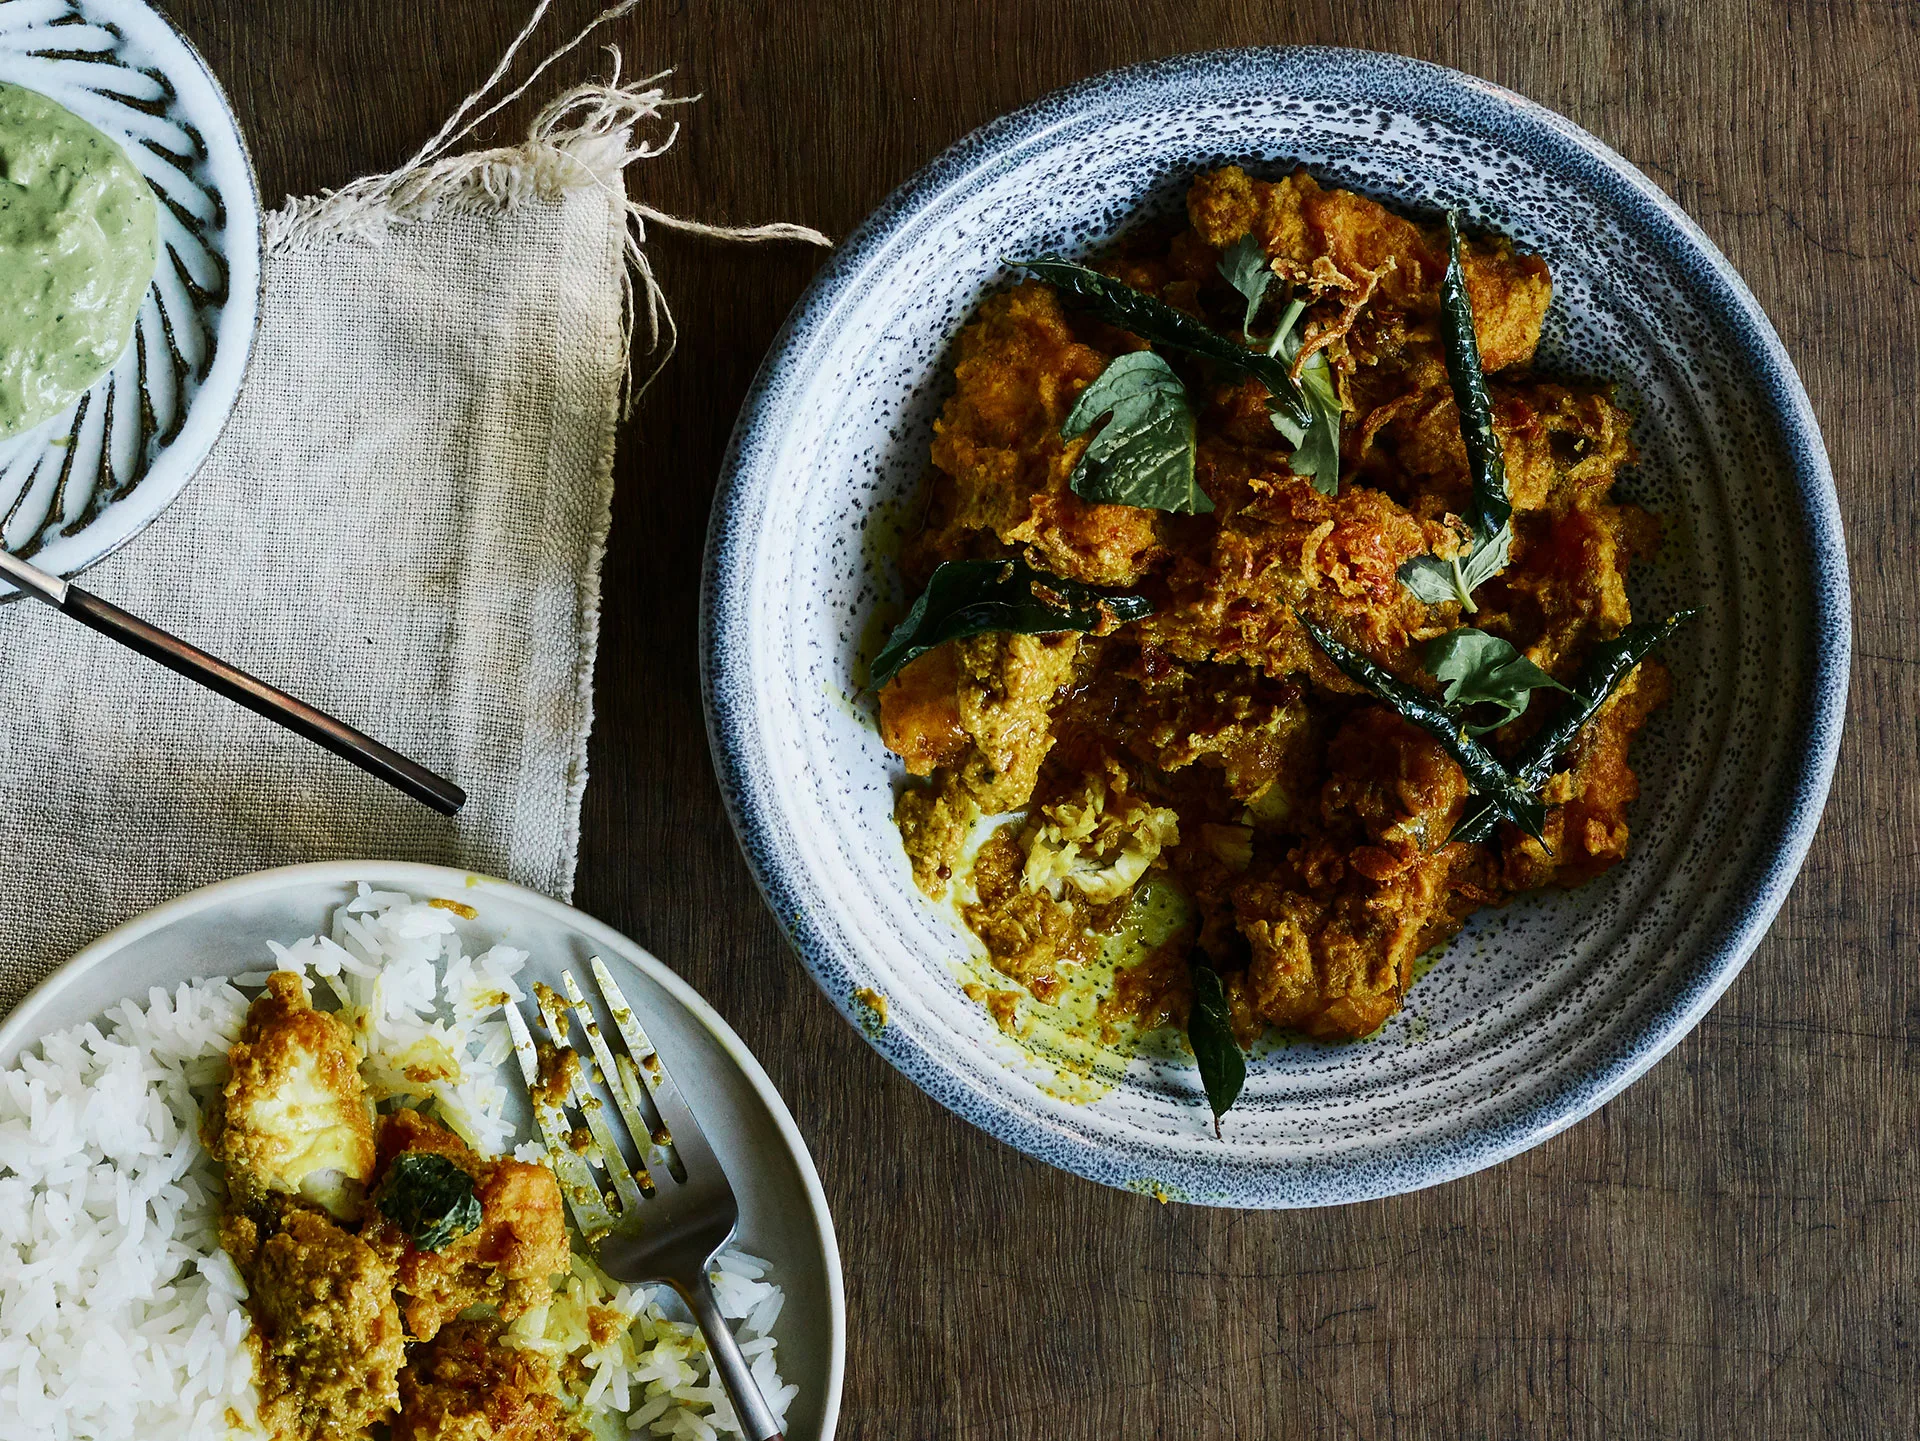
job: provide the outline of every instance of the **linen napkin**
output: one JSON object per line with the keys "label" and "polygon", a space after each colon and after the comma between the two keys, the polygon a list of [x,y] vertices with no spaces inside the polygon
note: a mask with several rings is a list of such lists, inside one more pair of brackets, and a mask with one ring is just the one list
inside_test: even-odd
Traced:
{"label": "linen napkin", "polygon": [[[140,538],[84,576],[87,588],[356,726],[463,785],[472,799],[460,817],[446,820],[303,741],[31,602],[0,606],[0,1013],[77,947],[144,909],[201,884],[278,864],[340,858],[394,858],[445,863],[504,877],[564,899],[572,890],[592,700],[601,562],[609,525],[613,452],[636,320],[658,321],[660,299],[641,247],[645,219],[670,220],[627,200],[625,167],[666,147],[635,143],[633,130],[671,104],[655,79],[614,84],[572,91],[546,109],[526,145],[467,156],[446,153],[475,97],[410,166],[269,217],[260,328],[244,393],[219,446],[180,500]],[[792,226],[730,233],[747,239],[824,238]]]}

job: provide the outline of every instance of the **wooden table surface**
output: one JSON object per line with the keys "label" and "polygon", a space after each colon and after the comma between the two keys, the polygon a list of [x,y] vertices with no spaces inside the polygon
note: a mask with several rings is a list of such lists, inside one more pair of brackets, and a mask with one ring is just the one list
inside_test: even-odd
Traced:
{"label": "wooden table surface", "polygon": [[[683,330],[679,354],[622,441],[577,903],[651,947],[707,995],[767,1064],[813,1150],[840,1227],[850,1311],[844,1438],[918,1438],[1505,1438],[1894,1437],[1914,1434],[1920,1383],[1920,1203],[1916,1198],[1920,886],[1920,615],[1916,615],[1916,448],[1920,9],[1889,3],[1750,5],[1741,0],[1461,6],[1449,0],[1076,0],[651,0],[607,31],[633,67],[674,68],[683,91],[703,93],[672,153],[636,167],[635,189],[655,206],[724,223],[788,218],[843,235],[916,168],[974,127],[1066,82],[1140,59],[1224,45],[1311,42],[1402,51],[1492,79],[1563,113],[1629,157],[1685,207],[1747,278],[1799,366],[1827,435],[1854,563],[1856,644],[1849,728],[1826,821],[1774,931],[1709,1018],[1647,1076],[1593,1117],[1503,1166],[1424,1193],[1315,1213],[1237,1214],[1162,1205],[1055,1172],[975,1132],[894,1073],[831,1009],[789,952],[748,878],[712,778],[696,680],[697,580],[710,495],[738,404],[773,334],[819,261],[798,246],[751,251],[657,235],[649,247]],[[492,66],[530,7],[516,0],[166,0],[231,90],[268,195],[309,192],[400,163]],[[558,0],[555,33],[594,14],[594,0]],[[554,73],[571,82],[603,63],[585,51]],[[491,134],[522,134],[524,105]]]}

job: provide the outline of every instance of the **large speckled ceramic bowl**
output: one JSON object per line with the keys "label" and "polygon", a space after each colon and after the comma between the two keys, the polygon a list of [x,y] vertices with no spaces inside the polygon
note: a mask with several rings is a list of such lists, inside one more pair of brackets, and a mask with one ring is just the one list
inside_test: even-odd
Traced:
{"label": "large speckled ceramic bowl", "polygon": [[[711,524],[703,609],[706,698],[717,769],[747,857],[776,915],[821,986],[894,1064],[945,1105],[1033,1156],[1101,1181],[1216,1205],[1299,1206],[1377,1197],[1457,1177],[1539,1143],[1620,1092],[1699,1020],[1757,945],[1800,865],[1826,797],[1843,711],[1849,648],[1848,579],[1830,470],[1807,398],[1776,336],[1737,274],[1688,218],[1635,168],[1567,121],[1483,81],[1401,58],[1346,50],[1214,52],[1117,72],[1052,96],[967,138],[893,195],[824,268],[773,347],[741,416]],[[871,614],[899,585],[870,529],[923,480],[932,420],[948,388],[942,354],[980,298],[1008,282],[1000,256],[1096,250],[1144,212],[1175,209],[1192,173],[1230,160],[1273,175],[1304,161],[1322,180],[1424,211],[1450,206],[1549,259],[1556,285],[1540,366],[1614,381],[1635,409],[1642,463],[1619,491],[1665,518],[1667,545],[1632,581],[1640,614],[1693,605],[1704,613],[1666,652],[1676,690],[1635,751],[1643,780],[1629,861],[1577,892],[1540,894],[1475,918],[1378,1037],[1347,1045],[1296,1044],[1257,1058],[1222,1141],[1214,1139],[1190,1061],[1135,1059],[1120,1085],[1090,1104],[1059,1099],[955,979],[968,940],[914,886],[889,811],[901,773],[849,692]],[[856,990],[885,995],[889,1022],[878,1027]]]}
{"label": "large speckled ceramic bowl", "polygon": [[[249,359],[257,317],[260,268],[259,208],[252,168],[230,106],[203,59],[167,20],[140,0],[0,0],[0,80],[48,95],[117,142],[154,191],[159,209],[159,262],[128,345],[115,365],[74,402],[36,427],[0,441],[0,546],[64,577],[81,571],[133,538],[179,495],[210,452],[234,407]],[[0,599],[14,598],[14,587],[0,582]]]}

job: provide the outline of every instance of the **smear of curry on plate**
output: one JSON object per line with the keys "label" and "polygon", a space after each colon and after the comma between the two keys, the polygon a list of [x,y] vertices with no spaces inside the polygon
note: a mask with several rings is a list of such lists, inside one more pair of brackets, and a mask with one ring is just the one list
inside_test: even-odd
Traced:
{"label": "smear of curry on plate", "polygon": [[[1418,957],[1454,934],[1474,910],[1540,887],[1580,885],[1623,858],[1636,782],[1627,750],[1670,683],[1646,652],[1676,624],[1633,626],[1624,577],[1660,540],[1653,517],[1610,496],[1618,472],[1635,458],[1626,415],[1603,386],[1550,379],[1530,370],[1552,291],[1547,265],[1496,236],[1471,239],[1296,173],[1272,184],[1227,167],[1192,182],[1183,225],[1147,225],[1089,269],[1050,259],[1022,262],[1036,277],[989,299],[959,337],[953,392],[936,426],[923,523],[898,558],[918,602],[874,664],[883,739],[912,773],[895,814],[918,886],[936,899],[952,894],[998,970],[1044,1001],[1092,959],[1149,879],[1178,888],[1194,918],[1114,988],[1143,1024],[1188,1024],[1200,1055],[1276,1026],[1323,1038],[1367,1036],[1400,1008]],[[1223,1002],[1206,1018],[1190,1013],[1202,970]],[[982,818],[1004,817],[976,852]]]}

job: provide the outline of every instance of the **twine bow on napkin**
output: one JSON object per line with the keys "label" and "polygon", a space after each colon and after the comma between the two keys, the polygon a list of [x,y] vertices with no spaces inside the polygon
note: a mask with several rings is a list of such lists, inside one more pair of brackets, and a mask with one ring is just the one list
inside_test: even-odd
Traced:
{"label": "twine bow on napkin", "polygon": [[814,230],[783,225],[731,231],[672,219],[627,198],[625,171],[673,143],[635,138],[678,103],[651,79],[586,85],[549,104],[522,145],[462,154],[452,148],[590,33],[585,30],[509,94],[492,99],[547,7],[543,2],[497,71],[405,168],[286,206],[267,223],[260,330],[247,383],[225,436],[180,501],[139,539],[89,574],[88,587],[372,734],[465,786],[472,800],[448,821],[248,713],[35,607],[0,608],[0,809],[0,1014],[57,962],[107,928],[185,889],[274,864],[365,856],[430,861],[496,874],[565,899],[571,894],[578,838],[616,430],[628,399],[633,333],[643,322],[663,364],[673,326],[643,248],[648,220],[727,239],[827,241]]}

